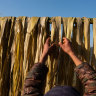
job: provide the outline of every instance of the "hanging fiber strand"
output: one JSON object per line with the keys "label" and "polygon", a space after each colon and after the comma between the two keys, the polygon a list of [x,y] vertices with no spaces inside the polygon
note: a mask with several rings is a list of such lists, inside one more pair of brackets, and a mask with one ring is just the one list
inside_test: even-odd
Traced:
{"label": "hanging fiber strand", "polygon": [[92,65],[96,71],[96,18],[93,18],[93,48],[92,61]]}
{"label": "hanging fiber strand", "polygon": [[2,89],[3,85],[4,87],[3,82],[6,82],[1,80],[3,80],[2,73],[3,65],[2,60],[4,63],[3,58],[5,57],[2,58],[4,52],[4,48],[3,50],[4,46],[3,46],[4,40],[3,40],[5,32],[4,31],[7,20],[7,18],[1,17],[0,18],[0,88],[1,92],[0,90],[0,96],[3,94],[4,94]]}
{"label": "hanging fiber strand", "polygon": [[[58,77],[56,74],[57,69],[56,71],[58,64],[58,53],[59,49],[55,49],[53,54],[52,55],[48,57],[48,66],[49,70],[47,78],[46,86],[45,93],[49,91],[54,85],[58,83]],[[51,42],[54,43],[59,43],[57,42],[61,41],[61,17],[53,17],[52,20],[51,36]]]}
{"label": "hanging fiber strand", "polygon": [[[0,84],[1,88],[0,92],[1,96],[8,96],[10,87],[10,82],[9,84],[10,80],[10,73],[11,59],[11,55],[10,50],[12,42],[12,38],[13,40],[12,35],[12,30],[11,32],[12,27],[11,24],[13,24],[12,19],[11,17],[5,17],[7,18],[3,17],[1,19],[1,33],[0,31],[1,35],[0,40],[1,45],[0,43],[1,47],[0,51],[2,51],[0,53],[2,54],[0,54],[2,58],[1,65],[2,63],[1,67],[2,65],[1,74],[1,79],[0,77],[1,81],[1,86]],[[7,89],[6,87],[7,85]]]}
{"label": "hanging fiber strand", "polygon": [[27,32],[25,37],[24,46],[24,57],[23,64],[23,68],[24,74],[23,72],[24,76],[24,80],[26,76],[26,74],[30,65],[34,64],[34,60],[36,58],[31,56],[35,56],[34,50],[35,52],[36,50],[36,42],[35,44],[36,40],[36,37],[38,37],[34,34],[37,34],[34,32],[38,31],[35,29],[38,27],[36,27],[38,23],[39,17],[30,17],[32,18],[27,18],[28,22]]}
{"label": "hanging fiber strand", "polygon": [[90,23],[88,18],[84,17],[84,55],[83,53],[84,57],[84,60],[88,62],[90,61]]}
{"label": "hanging fiber strand", "polygon": [[12,85],[10,87],[10,96],[19,96],[21,94],[22,84],[22,77],[23,67],[23,63],[24,49],[24,33],[23,29],[24,27],[25,17],[20,17],[16,18],[16,19],[14,27],[14,38],[11,50],[12,59],[11,68],[11,79]]}
{"label": "hanging fiber strand", "polygon": [[[37,44],[36,48],[37,46],[36,54],[35,63],[39,62],[40,57],[41,57],[44,45],[45,41],[45,40],[48,36],[49,32],[46,30],[48,26],[47,25],[48,21],[48,17],[41,17],[40,20],[38,27],[38,31],[37,40]],[[40,42],[41,41],[43,42]]]}
{"label": "hanging fiber strand", "polygon": [[[60,55],[61,53],[60,62],[59,72],[60,70],[59,77],[60,78],[59,83],[61,85],[73,85],[71,84],[73,76],[72,68],[73,70],[73,65],[70,63],[72,63],[68,55],[61,50]],[[73,29],[74,18],[68,17],[70,18],[67,18],[63,17],[62,19],[63,23],[63,27],[62,38],[65,37],[69,38],[71,41],[71,36]]]}
{"label": "hanging fiber strand", "polygon": [[[82,53],[83,41],[83,24],[82,19],[78,17],[79,18],[75,18],[77,22],[75,23],[77,24],[74,24],[73,34],[72,43],[73,41],[72,45],[73,43],[73,47],[75,51],[75,53],[78,57],[78,58],[82,60],[82,55],[83,51]],[[80,79],[79,81],[76,75],[76,73],[74,73],[73,84],[73,85],[76,89],[82,93],[82,87],[81,89],[82,85],[80,81]],[[74,67],[75,69],[75,66]]]}

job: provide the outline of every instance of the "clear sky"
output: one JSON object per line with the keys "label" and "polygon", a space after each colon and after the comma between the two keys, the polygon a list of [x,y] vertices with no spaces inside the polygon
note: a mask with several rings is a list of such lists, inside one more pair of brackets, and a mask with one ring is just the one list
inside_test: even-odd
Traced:
{"label": "clear sky", "polygon": [[0,16],[27,16],[31,17],[34,16],[50,16],[48,17],[55,16],[70,17],[85,17],[83,16],[90,17],[96,17],[96,0],[0,0]]}
{"label": "clear sky", "polygon": [[[70,17],[88,17],[92,18],[96,17],[96,0],[0,0],[0,14],[1,18],[3,16],[16,16],[14,17],[22,16],[26,16],[30,17],[35,16],[41,17],[42,16],[46,16],[50,17],[55,16]],[[91,36],[92,34],[92,28],[91,30]],[[91,37],[92,39],[92,36]],[[92,43],[91,44],[92,46]]]}

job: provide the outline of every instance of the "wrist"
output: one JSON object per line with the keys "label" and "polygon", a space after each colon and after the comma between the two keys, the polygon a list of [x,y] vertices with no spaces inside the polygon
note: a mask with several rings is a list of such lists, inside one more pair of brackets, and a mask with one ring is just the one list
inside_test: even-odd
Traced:
{"label": "wrist", "polygon": [[46,60],[48,56],[48,54],[42,54],[42,55],[39,62],[41,63],[45,63]]}
{"label": "wrist", "polygon": [[74,55],[75,55],[73,51],[69,51],[71,52],[68,52],[68,54],[70,57]]}
{"label": "wrist", "polygon": [[82,62],[75,54],[72,50],[69,54],[69,55],[75,64],[77,66],[81,64]]}

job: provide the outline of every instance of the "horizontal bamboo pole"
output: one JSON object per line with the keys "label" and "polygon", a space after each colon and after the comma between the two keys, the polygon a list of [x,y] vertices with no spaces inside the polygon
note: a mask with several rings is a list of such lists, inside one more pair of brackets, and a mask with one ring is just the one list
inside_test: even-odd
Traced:
{"label": "horizontal bamboo pole", "polygon": [[[90,25],[91,24],[93,24],[93,18],[89,18]],[[52,17],[49,17],[49,23],[52,23]],[[82,22],[84,22],[84,18],[82,18]],[[74,23],[76,23],[77,22],[75,18]],[[61,23],[63,23],[62,20]]]}

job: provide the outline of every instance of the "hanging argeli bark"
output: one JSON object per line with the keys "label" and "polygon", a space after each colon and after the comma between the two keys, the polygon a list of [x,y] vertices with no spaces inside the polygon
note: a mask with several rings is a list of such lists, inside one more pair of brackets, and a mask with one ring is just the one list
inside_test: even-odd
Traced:
{"label": "hanging argeli bark", "polygon": [[96,70],[96,18],[93,18],[93,48],[92,61],[91,63],[95,70]]}
{"label": "hanging argeli bark", "polygon": [[90,61],[90,23],[88,18],[84,17],[84,55],[83,53],[84,57],[84,60],[88,62]]}
{"label": "hanging argeli bark", "polygon": [[[0,69],[1,73],[1,75],[0,82],[1,80],[0,84],[1,82],[0,87],[0,95],[3,96],[8,96],[10,87],[10,82],[9,84],[10,80],[10,74],[11,66],[10,68],[11,64],[11,55],[10,51],[13,40],[13,36],[12,38],[13,33],[14,19],[16,18],[12,17],[14,18],[8,17],[4,18],[6,17],[1,17],[0,24],[1,22],[0,26],[1,24],[0,28],[1,26],[1,30],[0,34],[1,32],[0,40],[0,44],[1,48],[0,51],[1,55],[0,53],[1,57],[1,62],[0,60],[1,64],[1,71]],[[7,89],[6,87],[7,85]]]}
{"label": "hanging argeli bark", "polygon": [[11,71],[10,75],[11,73],[11,77],[10,80],[11,78],[10,82],[12,82],[10,85],[10,96],[17,96],[21,94],[22,84],[22,82],[23,78],[22,80],[23,74],[23,64],[24,50],[24,27],[25,19],[27,18],[23,17],[18,17],[17,19],[16,17],[14,28],[14,36],[13,34],[14,37],[13,42],[11,48],[11,58],[12,56],[11,63]]}
{"label": "hanging argeli bark", "polygon": [[[82,18],[75,18],[77,22],[78,23],[74,24],[73,29],[73,36],[72,40],[75,52],[75,53],[78,57],[79,58],[82,60],[83,60],[82,57],[83,53],[82,52],[83,48],[82,50],[83,46],[83,27],[84,25],[82,21]],[[80,81],[80,79],[79,81],[76,75],[76,73],[74,73],[73,82],[72,86],[73,85],[81,94],[82,92],[82,85]],[[75,67],[75,66],[74,65],[74,67]]]}
{"label": "hanging argeli bark", "polygon": [[[51,20],[52,24],[51,28],[49,28],[50,24],[49,23],[49,18],[47,17],[0,17],[0,96],[19,96],[21,95],[21,91],[23,87],[24,80],[27,74],[27,73],[33,65],[35,63],[39,62],[40,57],[42,53],[44,44],[47,37],[51,35],[51,42],[54,43],[62,42],[62,38],[65,37],[72,41],[72,45],[74,48],[76,52],[78,57],[84,61],[87,61],[89,64],[91,59],[91,64],[96,70],[96,41],[96,18],[93,18],[93,53],[91,58],[90,53],[90,23],[89,19],[85,17],[83,18],[67,17],[69,18],[63,17],[52,17]],[[53,86],[58,85],[68,85],[76,87],[80,92],[82,92],[81,87],[81,85],[77,78],[75,73],[74,72],[74,64],[69,56],[65,53],[59,48],[54,49],[54,53],[49,56],[48,55],[48,60],[46,62],[47,67],[48,65],[49,71],[47,77],[46,84],[45,93],[50,90]],[[76,21],[76,24],[74,24],[74,21]]]}
{"label": "hanging argeli bark", "polygon": [[[49,70],[47,78],[46,86],[45,91],[46,92],[52,88],[56,83],[57,85],[58,80],[58,76],[56,75],[56,71],[58,64],[58,53],[59,49],[58,48],[53,51],[55,51],[52,55],[48,57],[48,66]],[[61,17],[53,17],[52,20],[51,36],[51,42],[54,43],[59,43],[57,42],[61,41]]]}
{"label": "hanging argeli bark", "polygon": [[36,50],[36,45],[37,33],[37,29],[39,18],[40,17],[33,17],[31,18],[27,18],[27,23],[28,21],[27,26],[27,31],[26,29],[27,32],[25,37],[24,46],[24,57],[23,64],[23,68],[24,74],[23,72],[24,76],[24,80],[25,79],[27,71],[28,71],[29,67],[31,67],[34,63],[35,56],[34,58]]}
{"label": "hanging argeli bark", "polygon": [[[59,72],[60,70],[59,77],[60,79],[59,84],[62,85],[72,85],[72,83],[73,73],[71,69],[73,69],[73,64],[71,64],[72,62],[68,55],[61,50],[60,49],[60,53],[61,55],[59,59],[60,59],[60,63]],[[67,18],[63,17],[62,19],[63,23],[63,27],[62,38],[65,37],[66,37],[71,40],[71,36],[73,29],[74,18],[71,17]]]}

